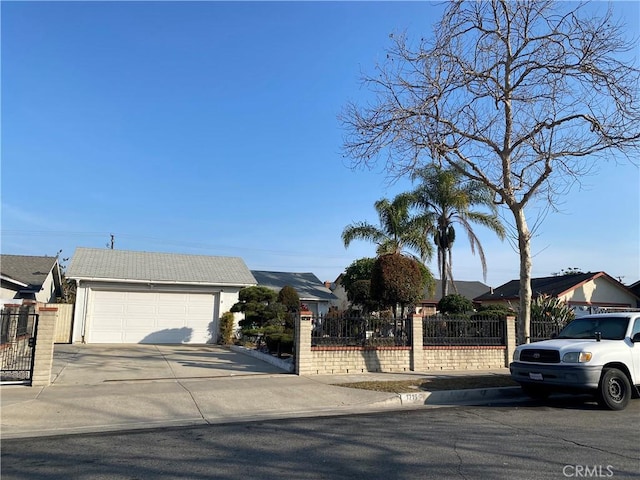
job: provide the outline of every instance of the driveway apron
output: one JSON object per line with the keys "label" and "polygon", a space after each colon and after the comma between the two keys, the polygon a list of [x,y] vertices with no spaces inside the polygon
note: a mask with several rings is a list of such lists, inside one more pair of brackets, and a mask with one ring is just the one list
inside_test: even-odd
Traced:
{"label": "driveway apron", "polygon": [[284,371],[270,364],[220,346],[206,345],[133,345],[111,344],[72,344],[72,345],[55,345],[52,375],[52,385],[64,386],[69,385],[94,385],[110,383],[191,379],[201,379],[223,377],[284,374]]}

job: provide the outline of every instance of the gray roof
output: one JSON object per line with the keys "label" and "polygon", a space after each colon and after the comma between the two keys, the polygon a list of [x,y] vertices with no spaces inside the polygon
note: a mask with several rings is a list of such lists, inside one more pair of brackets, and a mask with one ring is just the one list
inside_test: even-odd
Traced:
{"label": "gray roof", "polygon": [[[490,287],[479,281],[464,281],[454,280],[453,285],[451,281],[448,282],[448,294],[454,294],[456,293],[470,300],[472,300],[480,295],[490,291]],[[435,279],[436,284],[434,294],[429,296],[429,292],[425,289],[425,297],[423,302],[428,303],[438,303],[442,297],[442,283],[440,279]]]}
{"label": "gray roof", "polygon": [[260,286],[264,286],[278,291],[285,286],[288,285],[294,288],[301,300],[327,301],[338,299],[313,273],[282,272],[262,271],[252,270],[251,272]]}
{"label": "gray roof", "polygon": [[110,249],[77,248],[66,271],[66,277],[74,279],[85,279],[119,281],[143,281],[184,284],[228,285],[240,286],[255,285],[256,281],[242,259],[235,257],[210,256],[129,251]]}
{"label": "gray roof", "polygon": [[[552,297],[559,297],[576,288],[592,280],[602,277],[607,279],[616,286],[631,293],[635,294],[632,290],[622,284],[604,272],[584,272],[580,273],[534,278],[531,279],[532,296],[535,298],[541,295],[549,295]],[[515,300],[519,299],[519,292],[520,284],[519,280],[512,280],[500,286],[477,297],[475,300],[480,301],[502,300],[506,299]]]}
{"label": "gray roof", "polygon": [[[0,270],[2,275],[10,278],[28,286],[27,289],[39,291],[47,277],[57,263],[57,257],[39,256],[7,255],[3,253],[0,257]],[[60,284],[57,267],[54,273],[54,279],[58,288]]]}

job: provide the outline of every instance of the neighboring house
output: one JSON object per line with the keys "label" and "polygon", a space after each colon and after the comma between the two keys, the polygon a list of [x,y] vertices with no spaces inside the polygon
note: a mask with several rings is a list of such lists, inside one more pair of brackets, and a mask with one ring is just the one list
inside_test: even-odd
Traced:
{"label": "neighboring house", "polygon": [[[635,308],[640,299],[628,288],[604,272],[588,272],[531,279],[532,294],[533,298],[543,295],[548,295],[566,302],[568,306],[572,308],[578,317],[587,314],[595,312],[601,307],[628,308]],[[474,302],[484,304],[494,304],[499,303],[506,304],[512,308],[518,309],[519,299],[519,280],[513,280],[501,286],[475,298]]]}
{"label": "neighboring house", "polygon": [[639,307],[640,309],[640,281],[638,281],[627,287],[639,298],[637,305],[637,307]]}
{"label": "neighboring house", "polygon": [[325,282],[325,286],[331,290],[335,297],[335,299],[330,302],[330,306],[340,311],[347,311],[350,307],[350,303],[348,299],[347,293],[342,283],[343,274],[340,274],[334,282]]}
{"label": "neighboring house", "polygon": [[[473,302],[476,297],[490,291],[490,287],[479,281],[456,281],[453,282],[449,281],[447,286],[448,288],[448,294],[459,294]],[[441,280],[436,279],[435,290],[433,294],[426,287],[424,293],[424,297],[416,307],[416,313],[422,314],[423,316],[437,314],[437,306],[442,297]]]}
{"label": "neighboring house", "polygon": [[0,259],[0,299],[4,302],[11,300],[34,300],[41,303],[55,303],[56,299],[62,296],[62,283],[60,270],[57,257],[39,256],[9,255],[1,254]]}
{"label": "neighboring house", "polygon": [[66,277],[76,281],[77,291],[72,342],[100,343],[201,344],[217,342],[219,334],[219,317],[237,302],[239,289],[257,284],[242,258],[141,252],[104,249],[78,248],[67,269]]}
{"label": "neighboring house", "polygon": [[297,292],[302,304],[305,304],[314,315],[323,315],[327,313],[332,301],[337,300],[331,290],[312,273],[279,272],[251,270],[251,272],[256,280],[258,285],[266,287],[278,292],[286,285],[293,287]]}

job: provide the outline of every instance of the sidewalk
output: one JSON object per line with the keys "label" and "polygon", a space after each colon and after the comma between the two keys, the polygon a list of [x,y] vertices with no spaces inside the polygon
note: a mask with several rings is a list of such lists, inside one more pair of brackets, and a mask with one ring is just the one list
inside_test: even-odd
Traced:
{"label": "sidewalk", "polygon": [[[426,377],[434,373],[384,374],[380,373],[328,376],[298,376],[286,373],[276,367],[246,355],[214,347],[205,347],[201,350],[164,346],[110,347],[108,358],[101,355],[98,349],[84,350],[82,346],[68,345],[56,350],[52,385],[47,387],[3,386],[0,393],[1,409],[1,426],[0,435],[1,439],[172,426],[200,425],[266,419],[359,413],[402,408],[415,408],[421,405],[441,405],[462,402],[478,402],[519,397],[519,388],[395,394],[340,387],[335,384],[355,381]],[[446,375],[471,373],[467,372],[446,372]]]}

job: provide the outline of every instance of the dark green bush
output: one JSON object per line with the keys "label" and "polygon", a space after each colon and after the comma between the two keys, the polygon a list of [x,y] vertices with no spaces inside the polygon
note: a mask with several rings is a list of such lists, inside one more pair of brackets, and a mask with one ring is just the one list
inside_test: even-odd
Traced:
{"label": "dark green bush", "polygon": [[470,300],[463,296],[459,294],[451,294],[442,298],[438,303],[438,309],[441,313],[446,314],[462,314],[470,312],[473,310],[473,304]]}
{"label": "dark green bush", "polygon": [[508,316],[515,316],[515,313],[512,309],[505,305],[497,304],[492,305],[485,305],[478,308],[476,313],[471,316],[472,321],[473,320],[486,318],[491,319],[504,319]]}
{"label": "dark green bush", "polygon": [[293,354],[293,350],[294,342],[293,335],[288,333],[273,333],[271,334],[265,335],[265,342],[270,353],[280,356],[283,354]]}

